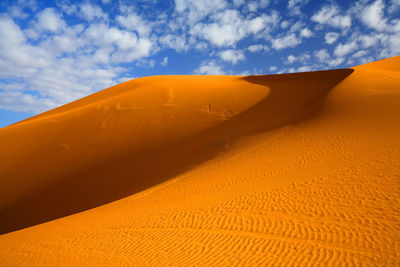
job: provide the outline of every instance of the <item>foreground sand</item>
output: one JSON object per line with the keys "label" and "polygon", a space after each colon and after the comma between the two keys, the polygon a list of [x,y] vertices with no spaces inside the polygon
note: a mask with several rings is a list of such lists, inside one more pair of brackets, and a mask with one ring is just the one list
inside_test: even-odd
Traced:
{"label": "foreground sand", "polygon": [[367,264],[387,266],[400,264],[400,56],[348,69],[294,74],[240,77],[234,76],[161,76],[136,79],[122,84],[0,130],[0,262],[0,266],[51,266],[132,265],[145,266],[282,265]]}

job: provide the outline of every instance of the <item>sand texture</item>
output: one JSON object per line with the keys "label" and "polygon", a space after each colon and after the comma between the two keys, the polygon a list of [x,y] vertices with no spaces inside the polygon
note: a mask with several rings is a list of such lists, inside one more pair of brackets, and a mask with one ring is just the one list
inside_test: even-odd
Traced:
{"label": "sand texture", "polygon": [[400,56],[347,69],[288,74],[251,76],[157,76],[134,79],[7,127],[0,129],[0,266],[288,266],[349,265],[400,266]]}

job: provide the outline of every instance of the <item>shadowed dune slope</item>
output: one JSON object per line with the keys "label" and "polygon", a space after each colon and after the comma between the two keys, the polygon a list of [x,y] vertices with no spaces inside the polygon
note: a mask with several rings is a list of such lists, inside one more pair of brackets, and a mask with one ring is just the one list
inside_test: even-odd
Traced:
{"label": "shadowed dune slope", "polygon": [[110,88],[0,130],[0,232],[0,265],[126,265],[151,266],[269,265],[365,263],[386,266],[400,264],[400,149],[400,56],[347,69],[291,74],[240,77],[236,76],[159,76],[136,79]]}

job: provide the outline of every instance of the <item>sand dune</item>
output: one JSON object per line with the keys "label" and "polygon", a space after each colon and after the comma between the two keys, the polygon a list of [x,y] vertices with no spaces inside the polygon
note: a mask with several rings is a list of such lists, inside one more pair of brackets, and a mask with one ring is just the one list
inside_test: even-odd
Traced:
{"label": "sand dune", "polygon": [[282,265],[360,263],[387,266],[400,264],[400,121],[400,56],[346,69],[290,74],[258,76],[161,76],[141,78],[126,82],[0,130],[0,191],[0,266],[65,265],[211,266],[216,265]]}

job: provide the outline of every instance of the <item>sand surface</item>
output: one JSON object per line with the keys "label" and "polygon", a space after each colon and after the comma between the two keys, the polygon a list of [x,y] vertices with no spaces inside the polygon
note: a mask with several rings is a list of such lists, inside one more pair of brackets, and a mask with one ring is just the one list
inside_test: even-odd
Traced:
{"label": "sand surface", "polygon": [[384,266],[400,266],[400,56],[347,69],[263,76],[158,76],[141,78],[126,82],[7,127],[0,129],[0,266],[243,266],[267,266],[365,264]]}

